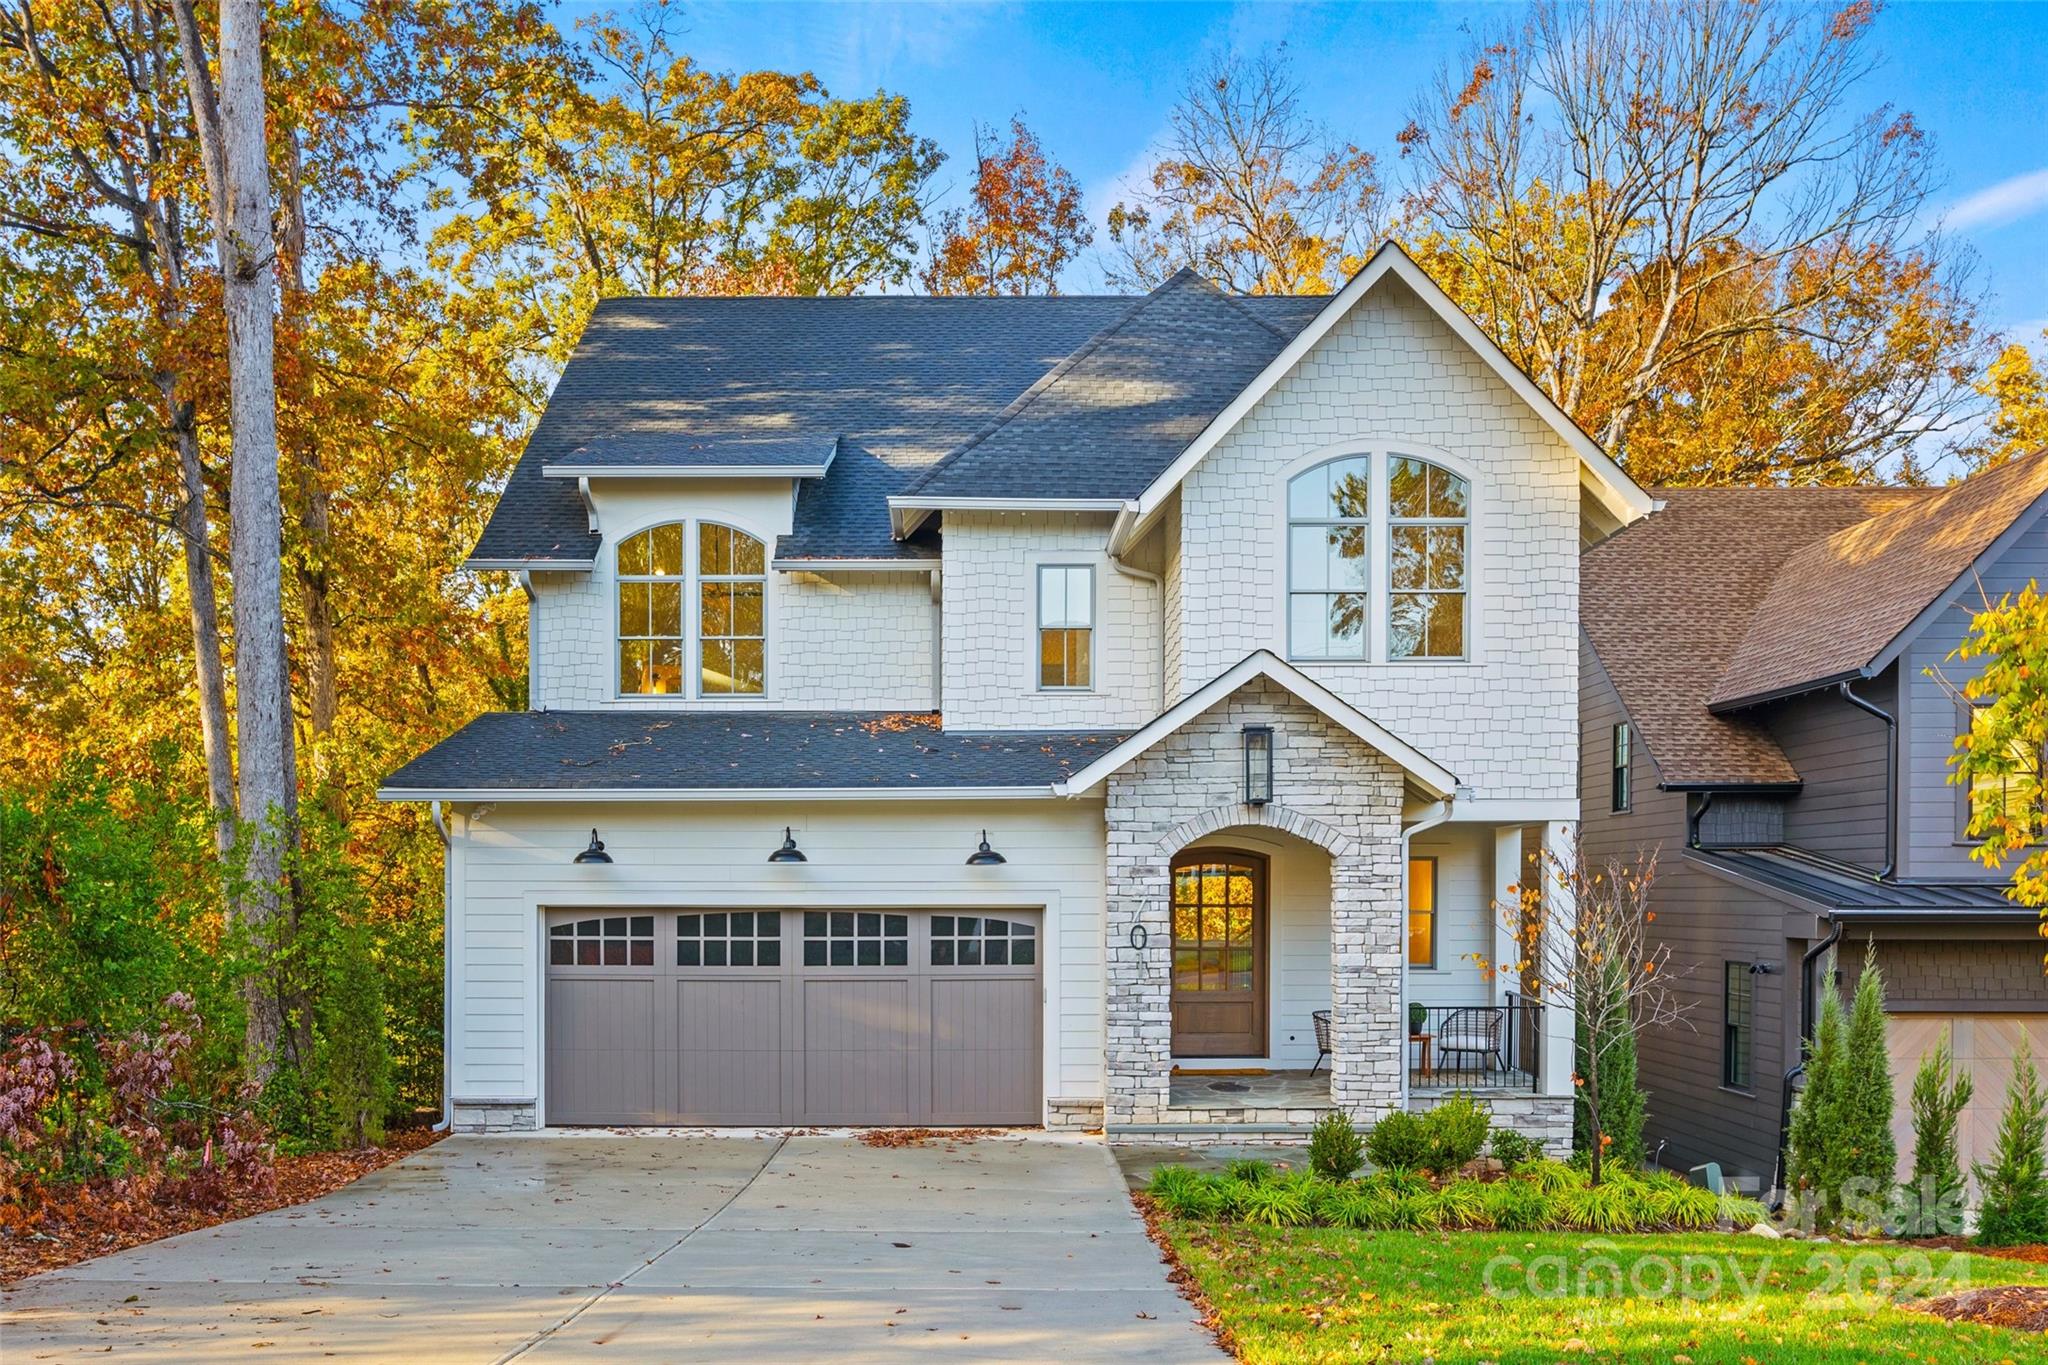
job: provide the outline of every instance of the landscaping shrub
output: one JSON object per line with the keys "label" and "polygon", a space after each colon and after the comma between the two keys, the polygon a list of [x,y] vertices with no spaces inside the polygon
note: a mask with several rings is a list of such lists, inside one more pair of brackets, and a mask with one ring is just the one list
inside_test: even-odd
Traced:
{"label": "landscaping shrub", "polygon": [[1487,1226],[1487,1183],[1476,1180],[1458,1180],[1450,1183],[1435,1192],[1435,1203],[1439,1222],[1446,1227],[1471,1228]]}
{"label": "landscaping shrub", "polygon": [[1170,1216],[1182,1218],[1204,1218],[1214,1216],[1219,1210],[1222,1201],[1218,1181],[1187,1166],[1162,1166],[1154,1170],[1147,1186],[1147,1193],[1159,1208]]}
{"label": "landscaping shrub", "polygon": [[1330,1180],[1346,1180],[1363,1165],[1362,1144],[1356,1129],[1348,1116],[1340,1110],[1331,1110],[1318,1121],[1312,1133],[1309,1149],[1310,1170]]}
{"label": "landscaping shrub", "polygon": [[1634,1232],[1644,1226],[1645,1200],[1640,1183],[1624,1177],[1609,1179],[1598,1185],[1589,1184],[1561,1191],[1553,1197],[1556,1214],[1566,1226],[1577,1230],[1607,1234]]}
{"label": "landscaping shrub", "polygon": [[[1608,1143],[1604,1159],[1613,1159],[1630,1171],[1642,1165],[1646,1156],[1643,1133],[1646,1117],[1646,1098],[1639,1085],[1636,1023],[1618,997],[1624,994],[1622,986],[1602,972],[1597,986],[1610,994],[1604,1006],[1578,1011],[1575,1044],[1576,1074],[1583,1077],[1592,1071],[1594,1048],[1587,1021],[1595,1016],[1609,1021],[1614,1035],[1601,1043],[1598,1064],[1599,1121]],[[1587,1086],[1575,1087],[1574,1122],[1574,1147],[1589,1152],[1593,1122]]]}
{"label": "landscaping shrub", "polygon": [[1254,1185],[1264,1182],[1272,1173],[1272,1167],[1266,1162],[1255,1159],[1244,1158],[1228,1161],[1224,1174],[1227,1179]]}
{"label": "landscaping shrub", "polygon": [[1553,1226],[1553,1197],[1532,1181],[1521,1179],[1509,1179],[1492,1183],[1485,1188],[1484,1209],[1486,1220],[1493,1227],[1503,1231],[1534,1231]]}
{"label": "landscaping shrub", "polygon": [[2013,1072],[1990,1163],[1974,1167],[1980,1193],[1977,1241],[1985,1245],[2016,1245],[2048,1241],[2048,1173],[2044,1173],[2044,1142],[2048,1142],[2048,1097],[2044,1097],[2026,1036],[2022,1034],[2014,1056]]}
{"label": "landscaping shrub", "polygon": [[1457,1094],[1441,1102],[1422,1116],[1426,1148],[1423,1167],[1442,1177],[1456,1172],[1476,1157],[1486,1142],[1490,1126],[1489,1113],[1467,1095]]}
{"label": "landscaping shrub", "polygon": [[1974,1095],[1973,1077],[1954,1068],[1949,1029],[1944,1025],[1934,1049],[1921,1061],[1912,1086],[1910,1102],[1914,1129],[1913,1175],[1899,1191],[1898,1228],[1902,1236],[1927,1237],[1958,1233],[1962,1228],[1965,1192],[1958,1151],[1958,1117]]}
{"label": "landscaping shrub", "polygon": [[1305,1175],[1269,1179],[1249,1186],[1238,1207],[1238,1216],[1242,1221],[1257,1225],[1279,1228],[1308,1226],[1317,1220],[1318,1206],[1314,1177]]}
{"label": "landscaping shrub", "polygon": [[1542,1155],[1541,1143],[1513,1129],[1501,1128],[1493,1131],[1489,1147],[1490,1154],[1505,1167],[1511,1169]]}
{"label": "landscaping shrub", "polygon": [[1874,945],[1869,945],[1852,1003],[1845,1045],[1845,1067],[1841,1084],[1840,1139],[1844,1144],[1837,1165],[1842,1183],[1844,1219],[1860,1226],[1873,1227],[1882,1222],[1884,1206],[1896,1180],[1897,1154],[1892,1128],[1895,1100],[1890,1065],[1882,972],[1875,962]]}
{"label": "landscaping shrub", "polygon": [[[1806,1056],[1804,1082],[1794,1102],[1787,1143],[1787,1186],[1820,1221],[1830,1219],[1838,1185],[1835,1175],[1836,1149],[1841,1139],[1839,1133],[1846,1025],[1838,992],[1830,985],[1823,986],[1817,1027]],[[1822,967],[1821,979],[1826,984],[1834,980],[1834,960],[1831,955]]]}
{"label": "landscaping shrub", "polygon": [[1580,1166],[1547,1158],[1541,1158],[1523,1164],[1516,1169],[1516,1178],[1528,1180],[1547,1194],[1554,1195],[1569,1190],[1587,1187],[1589,1180],[1588,1172]]}
{"label": "landscaping shrub", "polygon": [[1379,1119],[1368,1132],[1365,1144],[1367,1156],[1377,1170],[1407,1171],[1421,1169],[1430,1156],[1431,1139],[1422,1116],[1403,1110],[1393,1110]]}

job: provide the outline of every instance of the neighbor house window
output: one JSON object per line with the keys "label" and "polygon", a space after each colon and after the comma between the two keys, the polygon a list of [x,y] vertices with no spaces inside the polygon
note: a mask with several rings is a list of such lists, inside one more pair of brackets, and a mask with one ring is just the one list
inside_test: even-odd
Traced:
{"label": "neighbor house window", "polygon": [[1037,569],[1039,687],[1047,689],[1086,689],[1092,684],[1094,570],[1089,566],[1044,565]]}
{"label": "neighbor house window", "polygon": [[1443,468],[1415,458],[1393,456],[1388,463],[1390,590],[1388,609],[1388,656],[1392,660],[1464,658],[1466,653],[1469,498],[1468,481]]}
{"label": "neighbor house window", "polygon": [[1726,1087],[1746,1090],[1751,1088],[1751,1045],[1754,1015],[1754,976],[1748,963],[1731,961],[1724,963],[1723,1082]]}
{"label": "neighbor house window", "polygon": [[676,694],[682,691],[683,626],[682,615],[684,526],[677,523],[649,528],[620,542],[617,553],[619,665],[620,694]]}
{"label": "neighbor house window", "polygon": [[[2022,740],[2008,740],[2011,769],[2004,773],[1975,773],[1964,795],[1964,804],[1960,816],[1963,838],[1980,838],[1988,821],[2001,817],[2018,817],[2042,803],[2041,754],[2030,751]],[[1969,735],[1973,751],[1979,743],[1992,745],[1990,705],[1981,703],[1970,706],[1968,715]]]}
{"label": "neighbor house window", "polygon": [[1436,965],[1437,895],[1437,859],[1433,857],[1416,857],[1409,860],[1408,891],[1408,963],[1413,967],[1432,968]]}
{"label": "neighbor house window", "polygon": [[1368,547],[1370,539],[1370,459],[1365,455],[1332,460],[1294,477],[1288,483],[1288,607],[1290,651],[1293,657],[1311,659],[1361,659],[1366,656],[1370,594]]}
{"label": "neighbor house window", "polygon": [[1630,780],[1632,749],[1632,732],[1628,722],[1613,725],[1611,743],[1611,810],[1618,813],[1630,811],[1631,795]]}
{"label": "neighbor house window", "polygon": [[699,525],[699,684],[701,696],[761,694],[765,683],[765,548],[762,541],[741,531],[709,522]]}

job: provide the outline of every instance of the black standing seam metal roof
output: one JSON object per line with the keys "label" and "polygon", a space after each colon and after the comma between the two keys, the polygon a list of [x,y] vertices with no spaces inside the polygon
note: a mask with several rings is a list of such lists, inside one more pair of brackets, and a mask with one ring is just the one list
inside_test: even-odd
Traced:
{"label": "black standing seam metal roof", "polygon": [[387,777],[382,788],[395,795],[441,791],[642,791],[752,789],[931,789],[935,791],[1048,786],[1087,766],[1126,738],[1125,732],[973,733],[940,730],[938,713],[653,711],[486,712]]}
{"label": "black standing seam metal roof", "polygon": [[[656,461],[670,448],[720,449],[758,442],[840,441],[829,475],[800,484],[793,533],[777,543],[776,558],[928,559],[936,552],[929,536],[900,543],[892,537],[886,499],[986,428],[1050,369],[1135,308],[1133,296],[981,297],[860,296],[848,298],[616,298],[599,302],[472,555],[481,560],[589,561],[600,546],[572,478],[543,477],[542,466],[618,453],[617,463]],[[1253,342],[1275,352],[1328,302],[1321,297],[1188,300],[1178,285],[1161,315],[1196,352],[1208,345],[1226,372]],[[1159,433],[1189,419],[1154,401],[1120,427],[1096,425],[1099,447],[1066,442],[1042,468],[1030,446],[1013,447],[1026,495],[1087,497],[1077,486],[1099,477],[1127,486],[1133,460],[1155,462]],[[1138,349],[1128,363],[1146,367],[1147,386],[1156,378],[1156,355]],[[1207,364],[1183,353],[1211,389],[1221,382]],[[1189,396],[1198,407],[1215,402],[1206,388]],[[1126,447],[1117,433],[1127,429],[1137,445]]]}
{"label": "black standing seam metal roof", "polygon": [[1979,881],[1881,879],[1788,845],[1687,850],[1687,856],[1742,877],[1768,885],[1807,902],[1823,905],[1846,918],[1960,920],[1992,918],[2031,921],[2038,913],[2007,898],[2003,882]]}

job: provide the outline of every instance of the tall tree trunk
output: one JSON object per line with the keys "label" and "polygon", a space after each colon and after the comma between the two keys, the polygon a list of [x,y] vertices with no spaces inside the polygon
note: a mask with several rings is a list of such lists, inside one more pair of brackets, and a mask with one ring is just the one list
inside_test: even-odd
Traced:
{"label": "tall tree trunk", "polygon": [[[227,313],[232,444],[230,565],[234,584],[238,795],[241,818],[252,833],[241,912],[263,948],[275,948],[289,855],[296,845],[297,794],[289,675],[282,603],[282,513],[279,482],[274,358],[276,289],[275,250],[271,231],[262,46],[263,0],[222,0],[219,25],[220,85],[217,99],[191,0],[176,0],[189,91],[209,184]],[[285,1023],[281,985],[270,971],[257,971],[246,985],[245,1071],[259,1085],[275,1070]]]}
{"label": "tall tree trunk", "polygon": [[191,405],[180,397],[175,374],[158,374],[157,382],[171,416],[179,460],[184,500],[177,517],[181,534],[200,708],[200,726],[209,808],[214,817],[217,851],[224,857],[231,853],[235,840],[235,790],[231,755],[217,590],[211,554],[204,477]]}
{"label": "tall tree trunk", "polygon": [[[320,446],[311,431],[296,439],[292,453],[297,485],[295,502],[302,544],[294,558],[294,575],[305,625],[303,647],[310,722],[312,775],[321,805],[337,821],[345,816],[341,789],[333,771],[331,741],[338,715],[337,618],[331,590],[332,528],[330,500]],[[301,336],[310,292],[306,280],[307,231],[300,142],[296,129],[285,129],[285,176],[278,236],[282,266],[283,315],[293,336]]]}

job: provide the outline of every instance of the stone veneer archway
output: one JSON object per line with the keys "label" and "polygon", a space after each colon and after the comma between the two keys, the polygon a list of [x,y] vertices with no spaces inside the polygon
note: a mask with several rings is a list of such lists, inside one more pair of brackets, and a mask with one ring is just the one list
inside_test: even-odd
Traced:
{"label": "stone veneer archway", "polygon": [[[1197,838],[1246,825],[1281,830],[1321,847],[1331,857],[1331,1098],[1356,1118],[1367,1122],[1401,1104],[1404,1033],[1399,1024],[1404,917],[1400,905],[1400,822],[1404,776],[1400,766],[1270,680],[1257,677],[1108,778],[1106,805],[1108,874],[1105,1120],[1109,1126],[1165,1122],[1171,1067],[1169,864],[1174,854]],[[1247,723],[1275,728],[1275,800],[1262,808],[1243,803],[1241,731]],[[1131,943],[1136,925],[1146,929],[1142,950]]]}

